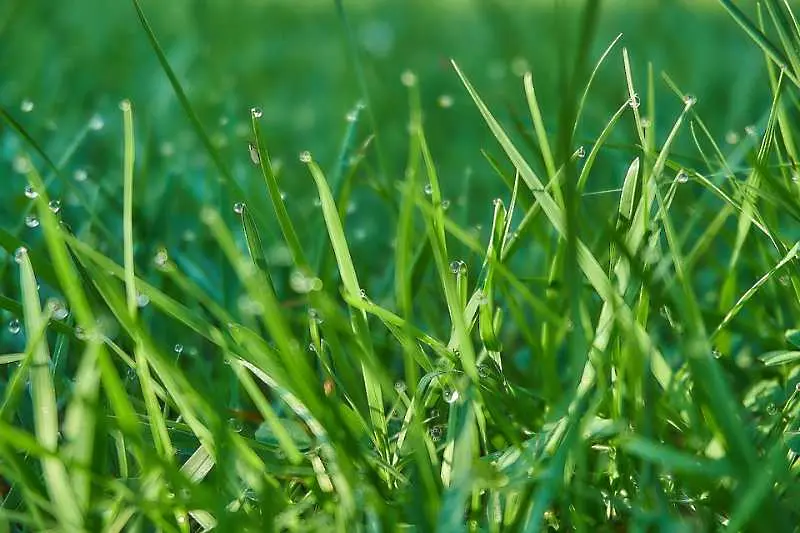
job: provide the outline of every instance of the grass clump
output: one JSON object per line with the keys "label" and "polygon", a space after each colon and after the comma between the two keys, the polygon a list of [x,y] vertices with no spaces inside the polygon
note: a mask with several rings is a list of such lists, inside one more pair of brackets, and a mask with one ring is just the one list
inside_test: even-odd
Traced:
{"label": "grass clump", "polygon": [[[573,62],[562,67],[563,88],[556,112],[548,108],[531,71],[521,77],[526,109],[511,128],[458,61],[453,63],[474,129],[492,133],[483,160],[505,192],[491,203],[443,175],[436,154],[449,148],[430,141],[419,78],[405,73],[408,119],[403,168],[392,167],[399,146],[381,140],[371,106],[354,106],[331,169],[304,151],[293,171],[314,200],[315,211],[299,217],[282,191],[286,178],[271,153],[263,109],[253,106],[239,156],[249,167],[232,166],[206,127],[137,0],[133,4],[146,37],[207,157],[206,185],[180,199],[199,224],[191,237],[168,241],[155,230],[178,221],[147,212],[151,185],[136,118],[144,103],[121,102],[120,182],[96,188],[94,200],[62,178],[85,130],[56,162],[11,111],[1,110],[9,130],[22,144],[17,166],[29,184],[16,227],[0,227],[0,244],[7,252],[0,307],[14,314],[0,359],[0,474],[3,480],[0,531],[325,531],[760,530],[797,530],[798,514],[798,412],[800,408],[800,278],[798,272],[800,194],[796,167],[800,30],[790,4],[768,0],[751,15],[724,0],[719,1],[764,53],[770,99],[763,104],[763,118],[740,139],[723,144],[707,126],[704,103],[650,68],[637,72],[623,36],[614,39],[595,56],[592,45],[599,5],[588,1]],[[615,68],[625,89],[589,143],[579,139],[599,73]],[[349,207],[361,188],[376,198],[368,216],[386,231],[364,262]],[[347,38],[364,101],[373,101],[354,37]],[[76,200],[67,211],[51,191],[72,192]],[[603,158],[615,151],[624,153],[621,165]],[[347,32],[344,5],[336,4]]]}

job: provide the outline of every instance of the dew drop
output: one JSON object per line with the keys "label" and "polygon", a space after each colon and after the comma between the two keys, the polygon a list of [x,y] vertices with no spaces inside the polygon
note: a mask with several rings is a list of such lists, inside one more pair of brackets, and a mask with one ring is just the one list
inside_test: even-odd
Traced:
{"label": "dew drop", "polygon": [[98,131],[104,128],[105,123],[103,117],[98,114],[94,114],[91,118],[89,122],[89,128],[94,131]]}
{"label": "dew drop", "polygon": [[407,387],[406,386],[405,382],[401,381],[398,381],[394,383],[394,389],[399,393],[401,393],[405,391]]}
{"label": "dew drop", "polygon": [[308,311],[308,316],[311,321],[317,324],[322,324],[323,320],[321,316],[317,310],[311,307]]}
{"label": "dew drop", "polygon": [[738,143],[740,139],[740,137],[738,133],[734,131],[730,131],[726,133],[725,140],[727,144],[733,145]]}
{"label": "dew drop", "polygon": [[317,277],[309,276],[298,270],[294,270],[290,275],[289,283],[291,288],[296,292],[302,294],[306,294],[312,292],[321,290],[323,287],[322,281]]}
{"label": "dew drop", "polygon": [[360,289],[360,298],[365,301],[368,300],[368,297],[366,292],[365,289]]}
{"label": "dew drop", "polygon": [[47,301],[46,306],[48,310],[52,315],[53,318],[57,320],[62,320],[66,319],[69,315],[69,311],[62,301],[56,298],[52,298]]}
{"label": "dew drop", "polygon": [[795,182],[795,183],[800,182],[800,173],[797,172],[793,172],[791,178],[792,181]]}
{"label": "dew drop", "polygon": [[57,214],[61,209],[61,204],[60,200],[54,199],[49,202],[48,206],[49,210],[55,214]]}
{"label": "dew drop", "polygon": [[139,308],[142,308],[147,306],[150,302],[150,298],[147,294],[141,293],[137,293],[136,298],[136,303]]}
{"label": "dew drop", "polygon": [[15,250],[14,255],[14,259],[16,263],[21,264],[23,261],[25,256],[27,256],[28,251],[26,247],[22,246],[24,247],[19,247]]}
{"label": "dew drop", "polygon": [[23,156],[15,156],[13,160],[13,168],[16,173],[22,174],[26,174],[30,171],[32,167],[29,159]]}
{"label": "dew drop", "polygon": [[346,114],[345,118],[348,123],[353,123],[357,120],[358,116],[358,111],[354,109],[350,111]]}
{"label": "dew drop", "polygon": [[441,427],[442,426],[435,426],[431,428],[430,427],[429,433],[431,438],[433,442],[437,442],[441,439],[443,431]]}
{"label": "dew drop", "polygon": [[455,403],[459,398],[459,392],[454,389],[448,389],[443,392],[443,397],[446,403],[451,404]]}
{"label": "dew drop", "polygon": [[242,202],[238,202],[234,204],[233,209],[236,214],[240,214],[240,215],[244,212],[245,208],[245,204]]}
{"label": "dew drop", "polygon": [[512,74],[517,77],[521,77],[530,70],[530,66],[526,58],[521,56],[517,56],[512,59],[510,66]]}
{"label": "dew drop", "polygon": [[180,354],[184,351],[184,347],[182,344],[178,343],[176,344],[175,344],[173,349],[175,353]]}
{"label": "dew drop", "polygon": [[438,106],[445,109],[452,107],[454,102],[453,97],[447,94],[443,94],[438,97],[437,102]]}
{"label": "dew drop", "polygon": [[432,195],[433,190],[433,186],[429,183],[424,186],[424,193],[429,196]]}
{"label": "dew drop", "polygon": [[310,152],[308,151],[303,151],[299,154],[299,158],[300,162],[307,164],[311,162],[312,160],[312,156]]}
{"label": "dew drop", "polygon": [[124,99],[118,104],[119,109],[123,111],[123,112],[132,110],[131,109],[131,101],[128,99]]}
{"label": "dew drop", "polygon": [[167,250],[164,248],[160,248],[156,253],[153,261],[157,268],[161,269],[165,268],[169,260],[169,256]]}
{"label": "dew drop", "polygon": [[248,149],[250,158],[252,163],[257,166],[261,164],[261,159],[258,151],[256,146],[252,142],[248,142]]}
{"label": "dew drop", "polygon": [[451,204],[450,200],[446,199],[445,199],[441,201],[441,206],[443,210],[448,210]]}
{"label": "dew drop", "polygon": [[633,109],[638,109],[640,106],[640,97],[635,92],[628,100],[628,105]]}
{"label": "dew drop", "polygon": [[21,329],[20,321],[17,319],[12,319],[8,324],[8,330],[11,334],[15,335],[19,333]]}
{"label": "dew drop", "polygon": [[263,110],[259,107],[252,107],[250,110],[251,117],[257,119],[261,118],[263,115]]}
{"label": "dew drop", "polygon": [[690,107],[696,104],[697,100],[697,97],[691,94],[687,94],[683,96],[683,101],[686,106]]}
{"label": "dew drop", "polygon": [[317,197],[315,197],[312,201],[312,205],[317,208],[321,207],[322,203],[321,199]]}
{"label": "dew drop", "polygon": [[417,82],[417,77],[413,72],[409,70],[405,70],[401,75],[401,82],[405,87],[410,87],[414,86]]}
{"label": "dew drop", "polygon": [[583,159],[586,155],[586,151],[584,147],[582,146],[580,146],[577,151],[576,154],[577,157],[581,159]]}
{"label": "dew drop", "polygon": [[30,185],[26,185],[24,191],[25,196],[30,199],[34,199],[38,197],[39,193]]}
{"label": "dew drop", "polygon": [[757,129],[755,125],[749,125],[745,127],[745,134],[751,137],[756,137],[757,133]]}
{"label": "dew drop", "polygon": [[676,176],[676,181],[679,183],[687,183],[689,180],[689,176],[687,172],[682,169],[681,169]]}
{"label": "dew drop", "polygon": [[26,226],[31,229],[36,228],[40,225],[40,222],[38,218],[34,215],[27,215],[24,221]]}
{"label": "dew drop", "polygon": [[463,262],[459,260],[454,260],[449,265],[451,273],[456,274],[460,273],[461,272],[462,264]]}
{"label": "dew drop", "polygon": [[646,117],[642,117],[641,120],[641,124],[642,128],[646,129],[651,127],[652,122],[651,122],[650,118]]}
{"label": "dew drop", "polygon": [[75,181],[80,182],[85,182],[88,178],[88,174],[86,170],[84,169],[76,169],[73,175]]}
{"label": "dew drop", "polygon": [[29,112],[33,111],[34,107],[35,107],[33,101],[30,101],[32,100],[26,98],[21,102],[20,106],[20,110],[25,113],[29,113]]}

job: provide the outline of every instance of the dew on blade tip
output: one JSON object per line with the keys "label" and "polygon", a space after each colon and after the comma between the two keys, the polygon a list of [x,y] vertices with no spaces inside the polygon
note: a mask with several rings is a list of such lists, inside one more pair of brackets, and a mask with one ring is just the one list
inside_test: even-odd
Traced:
{"label": "dew on blade tip", "polygon": [[259,107],[252,107],[250,110],[251,117],[257,119],[262,117],[263,115],[263,110]]}
{"label": "dew on blade tip", "polygon": [[240,215],[244,212],[245,208],[245,203],[241,202],[238,202],[234,204],[233,209],[236,214],[240,214]]}
{"label": "dew on blade tip", "polygon": [[33,101],[30,101],[32,100],[26,98],[21,102],[20,106],[20,110],[25,113],[29,113],[29,112],[33,111],[34,107],[35,107]]}
{"label": "dew on blade tip", "polygon": [[57,214],[61,209],[61,204],[60,200],[54,199],[49,202],[48,206],[49,210],[55,214]]}
{"label": "dew on blade tip", "polygon": [[28,251],[26,247],[19,247],[15,250],[14,255],[14,259],[16,263],[21,264],[26,256],[27,256]]}
{"label": "dew on blade tip", "polygon": [[30,199],[34,199],[38,197],[39,193],[30,185],[26,185],[24,191],[25,196]]}
{"label": "dew on blade tip", "polygon": [[40,224],[40,222],[38,218],[34,215],[27,215],[25,218],[25,225],[29,228],[34,229],[32,228],[37,228]]}
{"label": "dew on blade tip", "polygon": [[19,333],[21,329],[20,321],[17,319],[12,319],[8,324],[8,330],[11,334],[15,335]]}
{"label": "dew on blade tip", "polygon": [[310,152],[308,151],[303,151],[299,154],[299,158],[300,162],[308,164],[312,161],[312,156]]}

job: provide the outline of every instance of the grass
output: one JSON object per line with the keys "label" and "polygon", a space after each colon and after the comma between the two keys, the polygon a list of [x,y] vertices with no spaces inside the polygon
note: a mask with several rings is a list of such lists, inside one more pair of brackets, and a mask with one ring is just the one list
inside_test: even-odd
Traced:
{"label": "grass", "polygon": [[[35,122],[57,108],[51,99],[1,107],[0,156],[14,167],[20,194],[0,211],[0,309],[10,326],[0,333],[0,531],[590,531],[796,531],[799,522],[800,303],[800,191],[796,168],[800,26],[790,2],[767,0],[747,12],[727,0],[695,6],[697,19],[681,20],[699,52],[691,60],[707,88],[730,87],[736,105],[726,109],[727,94],[694,96],[691,75],[659,69],[641,55],[657,48],[647,35],[618,35],[630,13],[592,1],[550,14],[562,30],[545,34],[565,52],[532,70],[517,56],[508,87],[494,87],[478,47],[464,46],[443,66],[393,72],[396,88],[379,80],[387,64],[375,55],[387,26],[372,26],[373,39],[358,31],[362,24],[394,13],[397,29],[410,20],[393,7],[314,3],[305,8],[341,31],[342,60],[315,63],[323,74],[347,72],[342,95],[332,95],[328,107],[349,110],[344,127],[325,118],[315,137],[277,110],[286,88],[254,106],[249,82],[235,103],[215,101],[219,80],[193,76],[172,41],[202,42],[188,32],[215,21],[247,21],[253,7],[220,19],[221,6],[159,8],[134,0],[123,30],[133,23],[159,81],[122,70],[75,83],[74,96],[128,80],[133,96],[121,98],[118,110],[87,121],[73,108],[56,128]],[[492,45],[513,51],[516,19],[537,12],[496,2],[415,8],[422,28],[444,15],[466,27],[504,37]],[[300,152],[296,164],[284,156],[302,136],[327,147]],[[701,51],[719,40],[714,26],[736,29],[717,56]],[[744,132],[728,131],[730,116],[755,117]],[[0,7],[23,21],[43,7]],[[276,21],[293,20],[294,6],[275,6]],[[30,25],[30,42],[49,42],[45,33]],[[88,44],[73,51],[78,59],[101,51]],[[160,38],[165,19],[175,21],[169,39]],[[215,125],[219,108],[236,117]],[[227,58],[245,70],[257,60]],[[303,74],[286,59],[286,76]],[[14,85],[0,85],[0,96],[15,93]],[[408,56],[427,57],[409,43]],[[334,53],[322,46],[314,62]],[[664,17],[687,13],[671,6]],[[0,38],[20,30],[0,27]]]}

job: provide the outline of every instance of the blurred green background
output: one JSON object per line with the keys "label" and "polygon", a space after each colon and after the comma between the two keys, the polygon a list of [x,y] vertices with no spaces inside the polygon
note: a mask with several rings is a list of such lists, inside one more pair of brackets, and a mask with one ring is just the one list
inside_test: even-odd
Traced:
{"label": "blurred green background", "polygon": [[[214,268],[196,218],[202,204],[221,206],[232,220],[232,202],[244,200],[268,220],[272,217],[262,180],[248,158],[250,106],[264,108],[263,127],[271,154],[281,166],[280,177],[291,214],[299,220],[319,218],[307,173],[296,154],[309,149],[324,168],[333,169],[347,124],[345,117],[363,95],[347,40],[352,37],[362,64],[378,132],[365,171],[358,176],[346,227],[365,278],[385,279],[393,227],[385,205],[368,183],[375,178],[390,184],[402,177],[407,155],[408,96],[400,75],[410,69],[420,81],[427,134],[455,220],[468,226],[488,224],[492,197],[508,193],[480,152],[501,153],[448,61],[455,58],[499,118],[518,133],[531,130],[520,74],[531,68],[550,133],[555,137],[561,80],[565,70],[573,68],[581,2],[441,1],[344,2],[350,29],[344,26],[333,1],[143,1],[144,11],[208,133],[249,198],[232,198],[221,192],[217,174],[179,104],[138,21],[133,6],[128,1],[77,0],[67,3],[21,0],[7,0],[0,5],[0,104],[27,129],[54,161],[76,146],[64,163],[61,177],[52,177],[50,195],[62,199],[62,215],[81,236],[112,257],[119,257],[122,132],[118,102],[129,97],[135,109],[137,151],[136,203],[137,261],[144,264],[161,244],[194,258],[198,275],[213,289]],[[627,97],[620,49],[628,47],[640,91],[645,91],[648,64],[652,64],[657,92],[655,125],[662,141],[682,105],[661,80],[664,71],[685,91],[699,96],[697,109],[721,144],[732,132],[745,140],[744,127],[762,120],[770,100],[761,54],[714,1],[604,1],[590,59],[593,63],[620,32],[624,35],[598,74],[575,139],[589,144]],[[34,247],[41,235],[23,225],[25,176],[13,170],[24,144],[6,124],[0,124],[0,170],[4,177],[4,201],[0,203],[0,224]],[[586,191],[600,191],[618,186],[635,152],[633,122],[626,115],[602,153]],[[581,206],[588,219],[605,216],[617,201],[616,193],[586,196]],[[267,226],[264,237],[273,264],[281,262],[282,248],[274,248],[278,231]],[[317,243],[321,224],[299,224],[305,244]],[[694,153],[690,137],[682,131],[676,153]],[[371,133],[368,121],[361,121],[358,143]],[[529,151],[535,168],[542,170],[533,152]]]}

